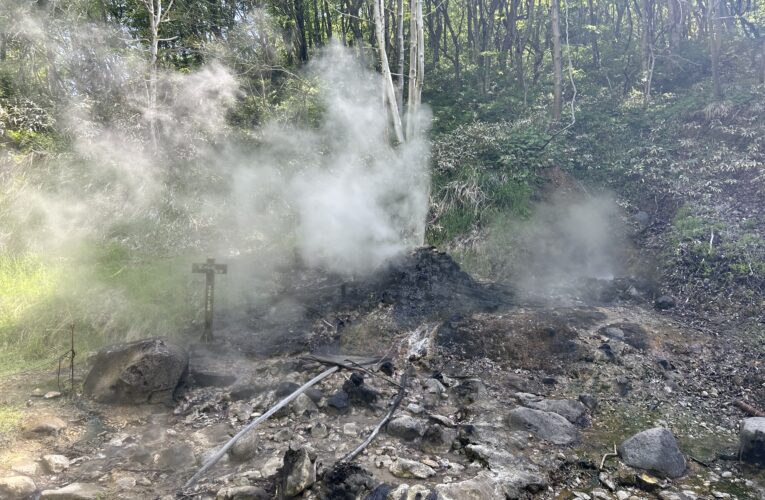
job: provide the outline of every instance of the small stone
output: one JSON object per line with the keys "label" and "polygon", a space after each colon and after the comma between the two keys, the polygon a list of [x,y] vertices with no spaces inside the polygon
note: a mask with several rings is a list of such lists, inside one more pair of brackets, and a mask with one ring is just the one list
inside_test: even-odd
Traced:
{"label": "small stone", "polygon": [[105,493],[103,488],[93,484],[76,482],[55,490],[43,490],[41,494],[41,498],[46,499],[77,500],[95,500],[103,498]]}
{"label": "small stone", "polygon": [[67,423],[60,418],[50,415],[40,415],[29,419],[22,424],[22,432],[27,437],[38,437],[46,435],[56,435],[58,434],[67,427]]}
{"label": "small stone", "polygon": [[616,486],[613,480],[605,473],[600,473],[599,478],[600,483],[604,485],[606,488],[613,492],[616,490]]}
{"label": "small stone", "polygon": [[262,477],[269,477],[274,475],[281,469],[282,463],[282,457],[276,456],[271,458],[265,463],[261,469]]}
{"label": "small stone", "polygon": [[400,416],[392,419],[386,426],[386,431],[389,435],[410,441],[421,437],[425,432],[425,426],[423,422],[412,417],[408,416]]}
{"label": "small stone", "polygon": [[721,475],[722,478],[726,478],[727,479],[732,477],[733,475],[731,471],[723,471]]}
{"label": "small stone", "polygon": [[435,394],[442,394],[446,392],[446,389],[442,383],[436,379],[430,378],[431,379],[426,379],[423,383],[424,388],[426,389],[428,393]]}
{"label": "small stone", "polygon": [[432,468],[420,462],[401,458],[399,458],[390,466],[389,470],[394,476],[402,478],[407,478],[426,479],[436,475],[436,471]]}
{"label": "small stone", "polygon": [[411,413],[417,415],[418,415],[424,412],[424,408],[423,407],[419,405],[414,403],[411,403],[407,405],[406,410]]}
{"label": "small stone", "polygon": [[52,474],[56,474],[60,473],[69,468],[70,462],[67,457],[61,455],[57,455],[52,454],[48,455],[45,455],[41,458],[48,472]]}
{"label": "small stone", "polygon": [[301,448],[296,450],[288,449],[284,455],[280,490],[283,496],[290,498],[298,495],[313,485],[316,480],[316,474],[315,455],[313,458],[306,448]]}
{"label": "small stone", "polygon": [[612,497],[605,490],[601,489],[593,489],[590,493],[593,499],[598,500],[611,500]]}
{"label": "small stone", "polygon": [[0,498],[21,499],[32,498],[36,491],[37,487],[31,478],[24,476],[10,476],[6,477],[0,478]]}
{"label": "small stone", "polygon": [[729,493],[717,491],[712,491],[712,494],[715,498],[720,499],[727,499],[732,497]]}
{"label": "small stone", "polygon": [[317,422],[312,425],[310,432],[312,437],[319,439],[326,438],[329,434],[329,429],[327,425],[322,422]]}
{"label": "small stone", "polygon": [[136,486],[137,482],[135,478],[127,476],[119,478],[114,482],[120,489],[124,490],[128,490],[133,488]]}
{"label": "small stone", "polygon": [[578,491],[574,491],[571,493],[575,496],[573,497],[583,500],[591,500],[592,497],[586,493]]}
{"label": "small stone", "polygon": [[357,436],[358,434],[358,427],[356,423],[352,422],[351,423],[347,423],[343,425],[343,434],[347,436]]}
{"label": "small stone", "polygon": [[46,392],[39,388],[35,388],[30,394],[31,397],[43,397],[45,393]]}
{"label": "small stone", "polygon": [[616,492],[616,493],[618,500],[625,500],[629,499],[630,495],[631,494],[623,490],[620,490]]}
{"label": "small stone", "polygon": [[63,394],[62,393],[57,391],[50,391],[46,393],[43,396],[44,399],[54,399],[59,397]]}
{"label": "small stone", "polygon": [[672,296],[668,295],[662,295],[655,299],[655,307],[660,310],[666,310],[672,308],[676,306],[676,301]]}
{"label": "small stone", "polygon": [[225,487],[219,490],[216,495],[216,500],[267,500],[271,498],[264,489],[256,486],[244,485],[240,486],[233,486]]}
{"label": "small stone", "polygon": [[41,473],[40,466],[35,462],[26,462],[18,464],[12,466],[11,470],[23,476],[35,476]]}

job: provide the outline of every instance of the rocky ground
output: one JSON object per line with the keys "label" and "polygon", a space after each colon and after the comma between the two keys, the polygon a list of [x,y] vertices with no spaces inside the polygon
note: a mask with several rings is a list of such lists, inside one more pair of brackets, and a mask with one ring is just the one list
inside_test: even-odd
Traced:
{"label": "rocky ground", "polygon": [[[305,277],[290,300],[256,308],[244,319],[225,321],[215,345],[189,347],[187,382],[175,391],[159,386],[144,394],[155,404],[136,404],[144,393],[131,393],[132,404],[103,403],[59,390],[54,375],[19,375],[0,382],[1,402],[23,413],[22,426],[0,436],[0,498],[216,498],[419,499],[570,498],[617,499],[765,498],[765,478],[761,469],[738,461],[739,425],[748,416],[736,402],[763,407],[762,339],[748,332],[690,325],[674,314],[670,298],[657,302],[633,280],[595,281],[565,306],[516,303],[510,290],[473,282],[447,255],[423,248],[374,279],[347,286]],[[325,379],[245,437],[191,488],[183,485],[213,453],[236,432],[328,366],[304,356],[310,352],[378,356],[392,363],[372,365],[372,372],[343,370]],[[350,464],[338,461],[362,442],[387,413],[407,372],[405,396],[393,418],[371,444]],[[131,374],[137,381],[156,367],[138,364]],[[99,358],[78,369],[79,383]],[[300,309],[285,321],[284,308]],[[287,335],[273,338],[280,326]]]}

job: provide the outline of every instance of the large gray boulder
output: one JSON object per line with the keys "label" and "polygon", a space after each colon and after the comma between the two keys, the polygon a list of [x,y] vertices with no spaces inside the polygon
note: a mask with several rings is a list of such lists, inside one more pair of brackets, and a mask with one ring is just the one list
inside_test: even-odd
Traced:
{"label": "large gray boulder", "polygon": [[508,426],[512,429],[530,431],[538,437],[554,444],[561,445],[574,444],[580,440],[579,430],[565,418],[559,414],[545,411],[522,407],[511,410],[507,420]]}
{"label": "large gray boulder", "polygon": [[96,354],[92,369],[87,376],[83,386],[83,393],[97,401],[105,403],[126,403],[130,404],[170,402],[176,389],[188,373],[188,353],[182,348],[164,339],[153,338],[127,343],[118,344],[104,348]]}
{"label": "large gray boulder", "polygon": [[672,478],[678,478],[684,474],[687,464],[675,438],[671,431],[661,426],[643,431],[634,435],[622,443],[618,449],[619,456],[625,464],[637,468],[649,470],[658,474]]}
{"label": "large gray boulder", "polygon": [[765,466],[765,417],[754,417],[743,420],[740,432],[740,459],[744,462],[761,466]]}

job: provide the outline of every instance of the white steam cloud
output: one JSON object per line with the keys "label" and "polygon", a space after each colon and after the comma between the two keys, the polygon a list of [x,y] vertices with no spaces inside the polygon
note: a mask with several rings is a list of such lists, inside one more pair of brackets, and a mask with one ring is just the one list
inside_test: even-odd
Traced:
{"label": "white steam cloud", "polygon": [[[23,36],[51,49],[69,103],[57,118],[57,126],[71,139],[70,151],[45,161],[45,182],[31,181],[14,189],[12,210],[19,231],[3,233],[0,238],[23,238],[26,246],[41,252],[58,252],[89,239],[117,238],[135,248],[156,241],[180,251],[224,255],[261,253],[286,262],[297,257],[306,265],[346,275],[367,274],[403,251],[422,242],[428,199],[428,143],[424,133],[400,145],[391,145],[379,77],[340,46],[332,44],[302,74],[318,92],[319,123],[305,126],[276,120],[246,134],[229,126],[227,118],[241,97],[240,82],[222,63],[212,63],[190,74],[159,73],[159,108],[148,109],[146,70],[141,53],[124,46],[121,57],[101,48],[121,38],[103,28],[66,26],[67,34],[59,36],[36,20],[25,17]],[[154,120],[159,131],[156,150],[148,137],[149,122]],[[416,117],[423,124],[428,117]]]}

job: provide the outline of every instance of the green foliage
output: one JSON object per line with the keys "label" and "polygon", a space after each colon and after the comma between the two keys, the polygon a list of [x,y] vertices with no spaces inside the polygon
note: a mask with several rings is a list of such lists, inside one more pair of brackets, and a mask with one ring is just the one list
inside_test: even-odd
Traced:
{"label": "green foliage", "polygon": [[4,360],[19,368],[49,363],[69,348],[70,327],[75,327],[76,350],[83,352],[99,347],[106,342],[150,336],[176,336],[199,314],[199,297],[189,272],[192,257],[182,256],[163,258],[147,255],[141,256],[115,242],[70,250],[78,257],[49,261],[38,255],[29,254],[22,256],[0,255],[0,288],[4,291],[0,306],[0,351]]}

